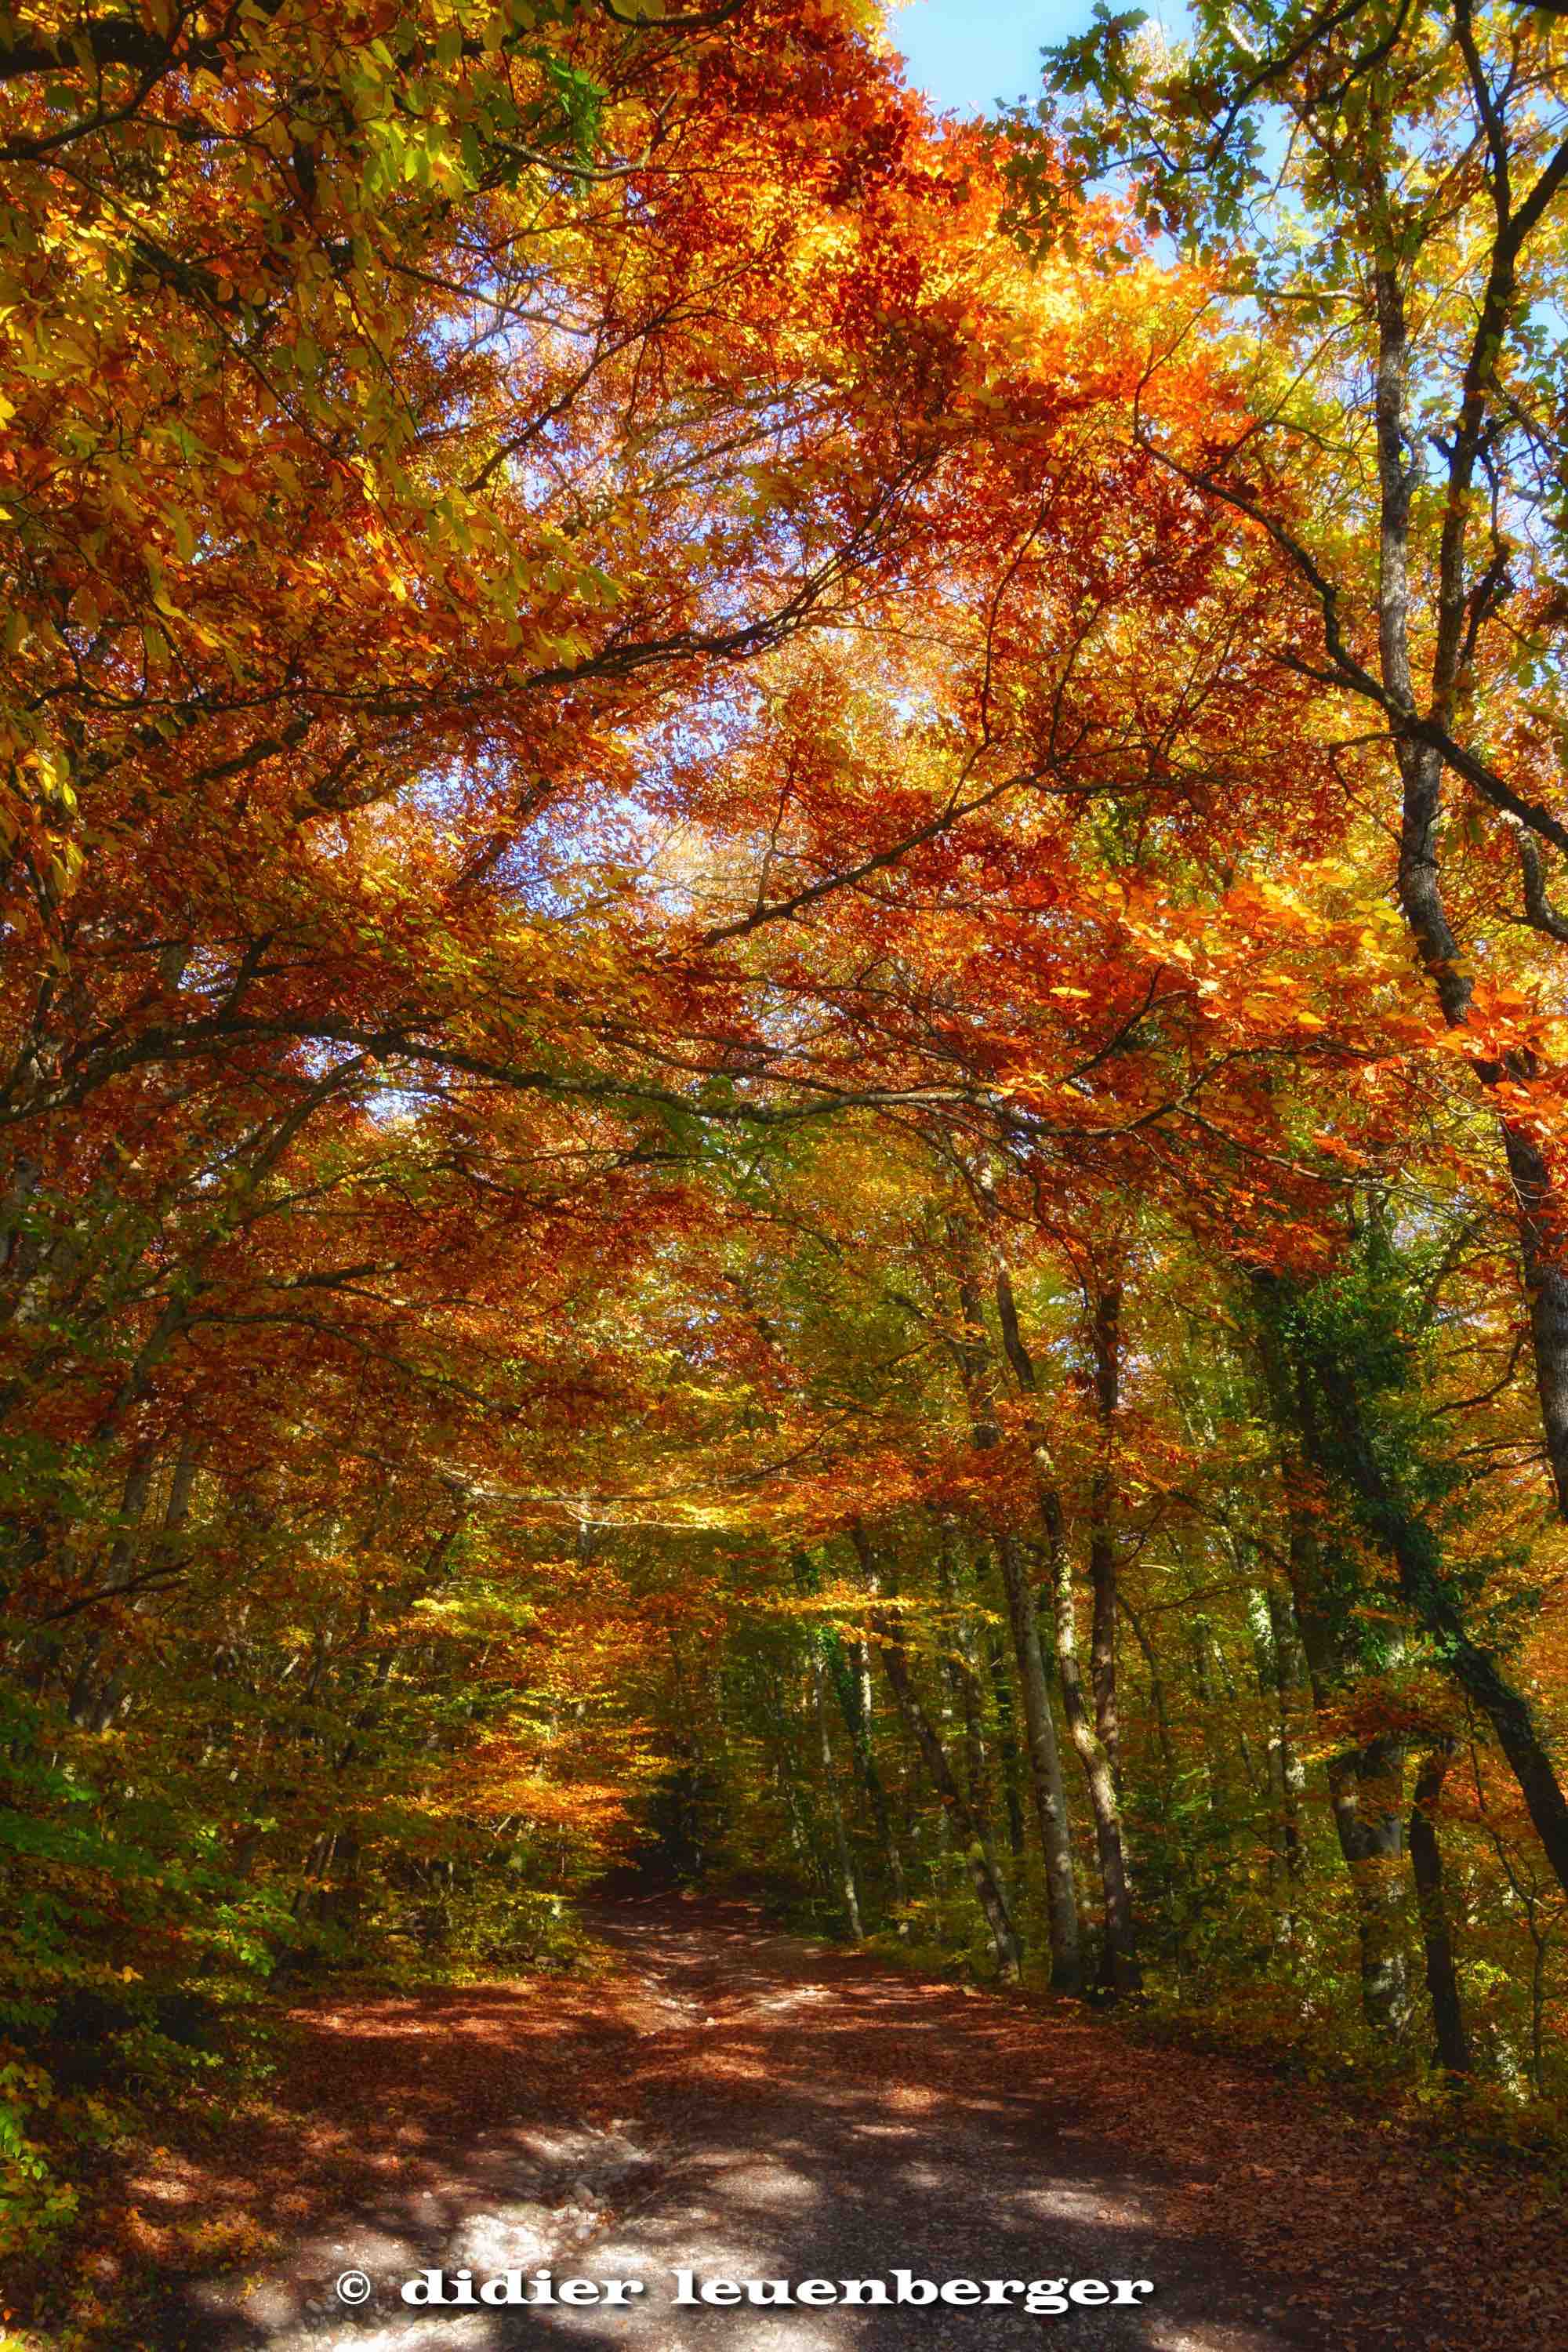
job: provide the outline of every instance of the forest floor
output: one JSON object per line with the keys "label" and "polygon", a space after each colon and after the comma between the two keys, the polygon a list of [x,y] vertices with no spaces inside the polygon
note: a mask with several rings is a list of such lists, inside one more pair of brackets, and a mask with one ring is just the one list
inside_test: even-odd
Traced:
{"label": "forest floor", "polygon": [[[1057,2329],[1079,2352],[1489,2352],[1568,2342],[1568,2254],[1547,2180],[1453,2168],[1410,2126],[1375,2129],[1312,2093],[1228,2062],[1141,2045],[1074,2003],[1038,2004],[912,1979],[872,1959],[768,1932],[744,1906],[660,1900],[590,1915],[616,1960],[602,1975],[324,2000],[296,2011],[291,2059],[254,2125],[209,2132],[193,2116],[129,2184],[128,2208],[144,2274],[159,2282],[134,2335],[139,2352],[489,2352],[531,2343],[659,2352],[1009,2352]],[[1017,2305],[682,2308],[672,2301],[678,2265],[703,2279],[879,2278],[1152,2281],[1135,2305],[1035,2315]],[[462,2264],[480,2280],[510,2269],[647,2283],[627,2307],[409,2308],[398,2291],[417,2272]],[[354,2272],[369,2282],[363,2307],[345,2308],[333,2282]]]}

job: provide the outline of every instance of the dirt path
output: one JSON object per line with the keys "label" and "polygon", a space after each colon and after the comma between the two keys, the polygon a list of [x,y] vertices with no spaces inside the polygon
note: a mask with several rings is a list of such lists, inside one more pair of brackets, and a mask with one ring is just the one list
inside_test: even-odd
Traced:
{"label": "dirt path", "polygon": [[[1056,2329],[1080,2352],[1424,2352],[1567,2339],[1568,2283],[1553,2230],[1538,2236],[1518,2188],[1480,2218],[1493,2280],[1466,2275],[1475,2200],[1290,2091],[1192,2055],[1141,2050],[1067,2004],[1042,2011],[902,1977],[868,1961],[764,1934],[746,1912],[668,1904],[623,1907],[595,1921],[628,1968],[589,2002],[563,1988],[488,1988],[451,2000],[439,2043],[405,2039],[407,2002],[332,2020],[316,2095],[350,2108],[381,2064],[380,2098],[348,2123],[344,2158],[358,2185],[267,2279],[174,2286],[158,2326],[157,2352],[490,2352],[528,2345],[698,2352],[728,2341],[748,2352],[1013,2351]],[[681,2307],[673,2283],[683,2267],[705,2280],[958,2280],[1153,2282],[1153,2294],[1053,2315],[1005,2303]],[[619,2307],[409,2308],[398,2290],[416,2273],[463,2265],[479,2281],[507,2272],[646,2283]],[[470,2090],[422,2104],[421,2073],[462,2056]],[[372,2288],[363,2310],[345,2310],[332,2281],[363,2271]],[[377,2056],[390,2035],[404,2074]]]}

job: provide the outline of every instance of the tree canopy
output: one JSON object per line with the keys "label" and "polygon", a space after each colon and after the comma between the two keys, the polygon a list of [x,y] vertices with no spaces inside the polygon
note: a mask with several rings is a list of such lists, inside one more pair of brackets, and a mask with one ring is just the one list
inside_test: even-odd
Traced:
{"label": "tree canopy", "polygon": [[209,2035],[291,1974],[342,1964],[521,1967],[568,1956],[567,1898],[612,1865],[723,1876],[838,1931],[1092,1997],[1140,1997],[1243,2040],[1540,2117],[1564,2091],[1568,1895],[1568,1080],[1563,389],[1568,28],[1555,9],[1194,4],[1184,47],[1121,14],[1050,55],[1041,106],[987,124],[940,117],[910,89],[870,0],[22,0],[0,19],[0,562],[5,580],[0,804],[0,2240],[37,2246],[71,2220],[73,2163],[130,2084],[179,2084],[193,2000]]}

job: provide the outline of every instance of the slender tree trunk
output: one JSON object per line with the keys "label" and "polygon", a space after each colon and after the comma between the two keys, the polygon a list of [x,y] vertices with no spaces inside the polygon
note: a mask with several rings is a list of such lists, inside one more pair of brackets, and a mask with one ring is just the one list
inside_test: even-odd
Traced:
{"label": "slender tree trunk", "polygon": [[[1293,1722],[1292,1696],[1304,1676],[1304,1663],[1288,1598],[1270,1583],[1266,1594],[1277,1716],[1271,1748],[1280,1822],[1282,1854],[1287,1888],[1293,1890],[1304,1874],[1306,1854],[1301,1832],[1301,1804],[1306,1781]],[[1289,1940],[1295,1941],[1296,1925],[1293,1908],[1286,1916]]]}
{"label": "slender tree trunk", "polygon": [[1360,1948],[1363,2015],[1373,2031],[1389,2039],[1399,2036],[1409,2019],[1409,1997],[1405,1954],[1405,1892],[1402,1865],[1404,1743],[1389,1737],[1330,1759],[1327,1769],[1337,1832],[1354,1893]]}
{"label": "slender tree trunk", "polygon": [[[1401,2031],[1408,2016],[1401,1869],[1404,1748],[1397,1740],[1378,1739],[1330,1757],[1325,1767],[1338,1843],[1352,1883],[1360,1946],[1363,2015],[1373,2031],[1390,2036]],[[1331,1715],[1335,1696],[1347,1680],[1347,1668],[1324,1603],[1322,1568],[1315,1529],[1293,1498],[1301,1491],[1300,1479],[1286,1468],[1290,1540],[1291,1584],[1315,1711],[1321,1719]]]}
{"label": "slender tree trunk", "polygon": [[1015,1722],[1015,1700],[1001,1635],[994,1627],[987,1637],[985,1655],[997,1727],[996,1739],[1004,1809],[1006,1820],[1009,1853],[1016,1874],[1022,1874],[1025,1851],[1025,1818],[1021,1790],[1020,1757]]}
{"label": "slender tree trunk", "polygon": [[1166,1786],[1167,1806],[1174,1804],[1178,1774],[1166,1689],[1159,1660],[1144,1623],[1123,1592],[1118,1591],[1118,1606],[1132,1632],[1148,1672],[1150,1704],[1153,1717]]}
{"label": "slender tree trunk", "polygon": [[[996,1299],[1005,1348],[1027,1410],[1027,1434],[1046,1543],[1048,1591],[1056,1635],[1057,1655],[1068,1728],[1084,1771],[1093,1821],[1104,1904],[1105,1936],[1102,1975],[1107,1989],[1126,1993],[1142,1986],[1113,1762],[1100,1732],[1083,1679],[1064,1517],[1050,1456],[1037,1411],[1038,1389],[1033,1360],[1023,1339],[1010,1278],[1005,1266],[996,1273]],[[1114,1572],[1109,1580],[1110,1605],[1115,1611]]]}
{"label": "slender tree trunk", "polygon": [[1221,1813],[1227,1759],[1216,1738],[1215,1727],[1217,1713],[1210,1668],[1210,1641],[1207,1619],[1194,1607],[1184,1617],[1183,1629],[1191,1669],[1193,1687],[1200,1706],[1205,1806],[1211,1816]]}
{"label": "slender tree trunk", "polygon": [[955,1535],[951,1522],[943,1520],[940,1528],[937,1578],[938,1591],[948,1620],[941,1656],[942,1678],[962,1724],[965,1787],[971,1811],[989,1842],[991,1830],[990,1768],[983,1725],[981,1691],[969,1649],[955,1574]]}
{"label": "slender tree trunk", "polygon": [[1098,1284],[1091,1301],[1089,1319],[1099,1440],[1096,1465],[1090,1483],[1089,1560],[1092,1601],[1090,1642],[1090,1664],[1097,1731],[1116,1781],[1120,1785],[1120,1733],[1116,1684],[1117,1564],[1115,1528],[1116,1496],[1114,1468],[1115,1421],[1120,1399],[1121,1285],[1115,1280]]}
{"label": "slender tree trunk", "polygon": [[1451,1738],[1437,1743],[1423,1759],[1417,1771],[1408,1827],[1409,1847],[1426,1958],[1426,1976],[1439,2063],[1453,2076],[1468,2076],[1473,2068],[1461,2004],[1443,1880],[1442,1859],[1436,1827],[1437,1808],[1458,1741]]}
{"label": "slender tree trunk", "polygon": [[826,1700],[822,1639],[814,1636],[812,1651],[812,1687],[825,1804],[828,1814],[841,1896],[851,1937],[857,1944],[864,1940],[861,1908],[839,1791]]}
{"label": "slender tree trunk", "polygon": [[1139,1990],[1142,1980],[1133,1927],[1131,1889],[1121,1838],[1120,1807],[1110,1757],[1097,1731],[1082,1674],[1070,1565],[1064,1541],[1051,1539],[1047,1554],[1056,1623],[1058,1658],[1068,1730],[1084,1771],[1089,1797],[1104,1901],[1105,1938],[1101,1978],[1106,1989],[1121,1994]]}
{"label": "slender tree trunk", "polygon": [[1073,1993],[1082,1987],[1082,1959],[1068,1800],[1044,1661],[1036,1599],[1017,1538],[1005,1536],[998,1546],[998,1559],[1024,1708],[1030,1788],[1044,1865],[1053,1990]]}
{"label": "slender tree trunk", "polygon": [[901,1715],[921,1755],[945,1817],[963,1847],[974,1891],[993,1938],[999,1971],[1005,1980],[1016,1981],[1019,1972],[1019,1948],[1003,1888],[984,1841],[957,1781],[941,1739],[913,1686],[901,1632],[889,1612],[877,1612],[872,1622],[886,1676]]}
{"label": "slender tree trunk", "polygon": [[[1052,1987],[1066,1992],[1080,1989],[1082,1970],[1069,1814],[1041,1645],[1037,1609],[1016,1536],[1008,1533],[998,1541],[998,1559],[1024,1705],[1030,1784],[1045,1874]],[[990,1381],[989,1340],[973,1261],[974,1235],[955,1224],[950,1228],[962,1269],[959,1289],[963,1334],[956,1351],[976,1444],[989,1451],[999,1444],[1001,1433]],[[1010,1305],[1011,1287],[1005,1268],[997,1274],[999,1305],[1004,1290]]]}
{"label": "slender tree trunk", "polygon": [[1268,1785],[1267,1771],[1259,1766],[1246,1725],[1236,1681],[1223,1646],[1215,1635],[1209,1620],[1199,1621],[1199,1638],[1212,1654],[1225,1698],[1226,1714],[1233,1727],[1247,1789],[1260,1804],[1267,1800]]}
{"label": "slender tree trunk", "polygon": [[896,1929],[900,1937],[908,1937],[908,1887],[902,1847],[873,1746],[871,1685],[868,1653],[864,1643],[858,1644],[853,1662],[835,1638],[828,1650],[828,1663],[841,1713],[849,1738],[853,1761],[870,1811],[890,1895],[896,1913]]}
{"label": "slender tree trunk", "polygon": [[1118,1593],[1118,1607],[1131,1628],[1148,1673],[1151,1708],[1153,1716],[1162,1765],[1167,1850],[1170,1857],[1172,1925],[1178,1983],[1185,1966],[1188,1928],[1192,1912],[1192,1873],[1184,1841],[1178,1833],[1179,1771],[1163,1675],[1152,1641],[1140,1615],[1121,1591]]}

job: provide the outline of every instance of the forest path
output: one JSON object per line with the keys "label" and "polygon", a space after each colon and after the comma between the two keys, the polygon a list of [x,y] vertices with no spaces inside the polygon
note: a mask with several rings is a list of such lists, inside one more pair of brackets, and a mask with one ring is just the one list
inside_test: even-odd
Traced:
{"label": "forest path", "polygon": [[[1221,2061],[1136,2046],[1071,2003],[1037,2006],[910,1979],[870,1959],[767,1933],[745,1908],[666,1901],[601,1910],[591,1924],[626,1965],[595,1986],[545,1981],[363,2002],[310,2018],[318,2059],[300,2110],[339,2115],[338,2177],[355,2190],[314,2200],[322,2227],[293,2231],[290,2259],[260,2283],[193,2281],[173,2288],[153,2338],[159,2352],[500,2352],[524,2345],[702,2352],[729,2341],[741,2352],[1011,2352],[1054,2330],[1080,2352],[1424,2352],[1567,2339],[1568,2277],[1517,2183],[1498,2189],[1470,2252],[1477,2184],[1454,2181],[1302,2094]],[[682,2265],[709,2279],[921,2279],[1153,2281],[1132,2308],[881,2306],[680,2308],[672,2275]],[[480,2280],[509,2269],[647,2284],[626,2306],[413,2309],[399,2299],[405,2278],[462,2263]],[[373,2293],[362,2311],[345,2310],[331,2283],[348,2270],[366,2273]]]}

